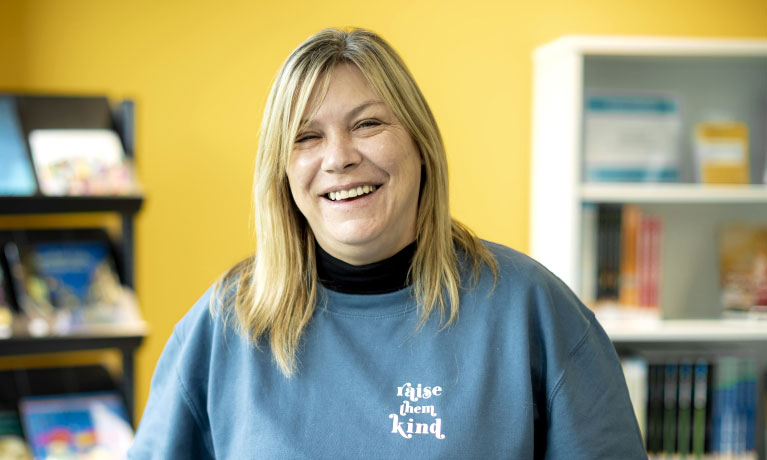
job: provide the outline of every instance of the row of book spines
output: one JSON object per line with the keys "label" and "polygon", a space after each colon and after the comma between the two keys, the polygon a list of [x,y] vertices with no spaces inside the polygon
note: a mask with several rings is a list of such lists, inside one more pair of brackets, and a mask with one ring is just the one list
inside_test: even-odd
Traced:
{"label": "row of book spines", "polygon": [[641,358],[623,359],[623,366],[632,401],[649,453],[679,456],[693,455],[697,457],[720,453],[750,456],[755,447],[756,367],[754,359],[731,357],[722,357],[711,363],[701,360],[649,364]]}
{"label": "row of book spines", "polygon": [[584,260],[593,257],[594,261],[583,268],[585,273],[594,269],[596,277],[588,273],[584,274],[583,296],[587,303],[616,302],[623,306],[656,308],[660,303],[660,295],[663,222],[659,217],[645,214],[638,205],[619,205],[604,204],[584,207],[584,239],[595,238],[595,243],[584,242]]}

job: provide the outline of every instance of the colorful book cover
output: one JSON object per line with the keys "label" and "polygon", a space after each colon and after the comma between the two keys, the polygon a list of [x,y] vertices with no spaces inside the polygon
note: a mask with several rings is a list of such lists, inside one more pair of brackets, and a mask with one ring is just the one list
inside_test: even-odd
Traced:
{"label": "colorful book cover", "polygon": [[125,155],[120,139],[114,131],[102,129],[37,129],[29,133],[30,150],[42,193],[53,196],[72,195],[128,195],[138,193],[138,187],[131,163]]}
{"label": "colorful book cover", "polygon": [[92,288],[101,272],[114,272],[112,265],[109,249],[104,243],[93,241],[68,241],[62,242],[38,243],[26,247],[28,263],[32,265],[32,269],[44,279],[49,288],[51,304],[60,308],[72,308],[92,303],[93,292]]}
{"label": "colorful book cover", "polygon": [[746,184],[750,183],[749,150],[749,141],[748,126],[742,122],[731,121],[729,122],[703,122],[698,124],[695,131],[695,148],[699,182],[709,184]]}
{"label": "colorful book cover", "polygon": [[9,241],[5,246],[5,255],[11,270],[14,292],[19,306],[23,312],[29,333],[35,336],[47,335],[52,331],[59,333],[70,333],[93,325],[106,324],[127,324],[140,322],[140,318],[134,295],[120,284],[111,252],[106,242],[97,240],[45,241],[28,243],[21,245]]}
{"label": "colorful book cover", "polygon": [[127,419],[125,408],[119,396],[114,393],[82,394],[27,397],[20,401],[20,411],[25,432],[35,458],[79,458],[124,459],[133,438],[133,431]]}
{"label": "colorful book cover", "polygon": [[723,308],[728,311],[745,313],[752,312],[756,313],[767,312],[767,226],[762,226],[746,224],[731,224],[722,228],[719,233],[719,274]]}
{"label": "colorful book cover", "polygon": [[678,182],[681,159],[681,117],[679,103],[673,96],[663,95],[603,92],[590,92],[585,95],[584,120],[585,180],[596,182]]}
{"label": "colorful book cover", "polygon": [[26,196],[36,193],[37,187],[31,162],[28,155],[21,128],[18,120],[16,106],[13,97],[0,95],[0,166],[0,195],[13,195]]}

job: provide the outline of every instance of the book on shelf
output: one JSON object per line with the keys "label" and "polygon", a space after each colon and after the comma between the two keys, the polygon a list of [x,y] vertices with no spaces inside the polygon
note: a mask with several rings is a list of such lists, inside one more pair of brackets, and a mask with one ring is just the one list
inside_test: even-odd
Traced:
{"label": "book on shelf", "polygon": [[0,166],[0,196],[29,196],[35,194],[37,187],[33,169],[29,158],[22,131],[17,114],[17,108],[14,98],[6,95],[0,95]]}
{"label": "book on shelf", "polygon": [[[657,312],[660,302],[660,291],[661,287],[663,223],[659,217],[645,213],[638,205],[599,204],[593,209],[584,210],[584,246],[583,271],[581,288],[584,302],[597,307],[618,307],[628,310],[641,309],[646,312]],[[590,241],[590,235],[596,235],[596,242]]]}
{"label": "book on shelf", "polygon": [[12,312],[6,281],[8,278],[2,265],[0,263],[0,339],[10,337],[12,333],[13,321],[13,310]]}
{"label": "book on shelf", "polygon": [[32,460],[32,456],[29,447],[26,442],[23,431],[19,415],[17,412],[8,410],[0,410],[0,459],[7,460]]}
{"label": "book on shelf", "polygon": [[719,232],[719,274],[722,297],[721,301],[727,315],[746,316],[767,317],[767,222],[761,225],[740,223],[723,226]]}
{"label": "book on shelf", "polygon": [[691,451],[691,438],[692,408],[693,374],[693,364],[689,361],[683,361],[679,363],[678,372],[677,424],[677,435],[676,452],[683,456],[689,455]]}
{"label": "book on shelf", "polygon": [[140,193],[131,161],[125,156],[120,139],[114,131],[103,129],[41,129],[30,131],[29,136],[30,150],[42,193],[51,196],[106,195],[130,195]]}
{"label": "book on shelf", "polygon": [[95,230],[76,230],[74,239],[67,239],[68,232],[26,232],[22,234],[2,234],[5,264],[9,269],[12,291],[18,313],[17,330],[24,327],[30,335],[66,334],[83,332],[97,325],[114,324],[127,325],[140,323],[140,318],[134,296],[129,289],[121,285],[116,269],[116,263],[105,232]]}
{"label": "book on shelf", "polygon": [[648,366],[646,361],[641,358],[628,357],[621,359],[621,365],[625,376],[629,394],[635,414],[643,439],[647,440],[647,434],[646,430],[647,426],[648,388]]}
{"label": "book on shelf", "polygon": [[675,182],[679,180],[681,159],[681,116],[679,101],[672,95],[609,91],[588,91],[584,98],[584,140],[585,180],[589,182]]}
{"label": "book on shelf", "polygon": [[[637,414],[646,409],[646,418],[637,417],[644,436],[645,444],[650,458],[731,458],[756,459],[755,439],[757,392],[756,360],[750,356],[743,355],[735,356],[722,355],[690,359],[685,358],[655,361],[649,361],[640,357],[625,358],[622,363],[633,405],[640,404],[643,408],[634,407]],[[638,388],[644,389],[645,398],[636,397],[630,392]],[[646,373],[636,372],[642,365],[646,366]],[[644,379],[644,384],[638,383],[635,379]]]}
{"label": "book on shelf", "polygon": [[120,396],[114,392],[98,393],[70,394],[24,397],[19,404],[22,421],[27,438],[35,458],[79,458],[124,459],[133,439],[133,431],[127,417],[127,412]]}
{"label": "book on shelf", "polygon": [[677,421],[678,387],[679,389],[678,370],[678,363],[669,362],[664,365],[663,372],[664,377],[663,392],[663,452],[669,455],[673,455],[676,451],[678,430]]}
{"label": "book on shelf", "polygon": [[745,122],[731,121],[711,121],[698,123],[695,130],[695,156],[698,181],[705,184],[750,184],[749,147],[749,138],[748,127]]}

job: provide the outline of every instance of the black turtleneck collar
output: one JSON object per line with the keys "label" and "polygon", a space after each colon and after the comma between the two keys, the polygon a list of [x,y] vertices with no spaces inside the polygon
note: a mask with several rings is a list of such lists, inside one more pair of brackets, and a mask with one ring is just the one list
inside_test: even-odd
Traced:
{"label": "black turtleneck collar", "polygon": [[409,284],[407,276],[417,245],[413,242],[394,255],[381,261],[361,266],[354,266],[332,256],[322,249],[319,244],[315,244],[318,277],[321,283],[327,288],[338,292],[354,294],[379,294],[397,291],[405,287]]}

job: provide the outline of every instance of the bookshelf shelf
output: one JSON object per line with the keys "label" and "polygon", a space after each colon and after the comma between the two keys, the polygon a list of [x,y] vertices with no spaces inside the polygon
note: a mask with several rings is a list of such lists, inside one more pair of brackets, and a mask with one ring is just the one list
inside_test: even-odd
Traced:
{"label": "bookshelf shelf", "polygon": [[143,203],[143,196],[122,196],[116,197],[106,196],[3,196],[0,199],[0,214],[45,214],[68,213],[115,212],[126,214],[133,214],[139,211]]}
{"label": "bookshelf shelf", "polygon": [[24,354],[33,354],[90,350],[99,349],[118,349],[131,352],[140,345],[147,333],[147,327],[143,323],[130,326],[115,326],[93,327],[88,330],[70,334],[35,337],[27,335],[16,335],[6,339],[0,339],[0,356],[8,356]]}
{"label": "bookshelf shelf", "polygon": [[736,186],[732,185],[678,184],[666,184],[648,183],[646,184],[585,184],[580,187],[580,199],[586,203],[636,203],[703,204],[730,203],[734,204],[743,203],[767,204],[767,185],[757,184]]}
{"label": "bookshelf shelf", "polygon": [[767,345],[767,321],[755,320],[723,319],[693,319],[689,320],[679,319],[645,319],[635,320],[627,319],[600,319],[600,323],[608,334],[613,342],[617,344],[622,342],[663,343],[683,343],[692,342],[716,344],[718,343],[747,345],[756,342],[763,342]]}

